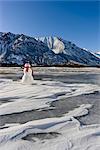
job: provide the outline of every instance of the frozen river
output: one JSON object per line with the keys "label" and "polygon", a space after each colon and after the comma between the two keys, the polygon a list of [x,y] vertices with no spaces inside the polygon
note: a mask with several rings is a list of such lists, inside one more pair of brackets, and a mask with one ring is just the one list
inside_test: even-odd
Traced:
{"label": "frozen river", "polygon": [[[34,150],[47,149],[54,150],[83,150],[87,149],[92,150],[100,150],[99,140],[100,142],[99,128],[100,130],[100,68],[59,68],[55,67],[49,68],[44,68],[34,67],[34,85],[23,85],[20,81],[23,73],[21,68],[0,68],[0,124],[1,128],[0,133],[0,150],[3,150],[9,147],[9,150],[17,149],[26,150]],[[72,138],[76,135],[76,139]],[[93,145],[94,142],[95,148]],[[67,139],[63,138],[66,137]]]}

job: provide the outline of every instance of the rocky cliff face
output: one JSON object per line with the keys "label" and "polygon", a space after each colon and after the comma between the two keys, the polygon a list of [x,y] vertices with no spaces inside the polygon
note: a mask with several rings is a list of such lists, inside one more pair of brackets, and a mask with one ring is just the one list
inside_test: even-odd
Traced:
{"label": "rocky cliff face", "polygon": [[74,44],[70,42],[57,37],[46,37],[40,38],[42,37],[36,38],[31,37],[21,34],[13,34],[9,32],[8,33],[4,33],[0,32],[0,63],[1,65],[5,64],[10,65],[23,65],[24,63],[29,61],[30,62],[34,65],[38,65],[42,66],[47,65],[51,66],[56,65],[74,65],[93,66],[100,66],[100,58],[97,57],[88,51],[85,50],[78,47]]}

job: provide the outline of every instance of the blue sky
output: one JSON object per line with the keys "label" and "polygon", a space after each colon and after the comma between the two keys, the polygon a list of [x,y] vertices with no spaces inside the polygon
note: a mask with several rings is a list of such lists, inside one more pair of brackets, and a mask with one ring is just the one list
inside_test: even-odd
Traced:
{"label": "blue sky", "polygon": [[0,0],[0,31],[3,32],[22,33],[28,35],[37,37],[38,36],[58,36],[70,41],[74,42],[76,45],[81,47],[86,48],[92,51],[96,51],[100,50],[100,41],[99,43],[100,37],[100,1],[80,1],[49,1],[28,1],[24,0],[20,1],[9,1],[11,0],[6,1],[6,0],[2,1]]}

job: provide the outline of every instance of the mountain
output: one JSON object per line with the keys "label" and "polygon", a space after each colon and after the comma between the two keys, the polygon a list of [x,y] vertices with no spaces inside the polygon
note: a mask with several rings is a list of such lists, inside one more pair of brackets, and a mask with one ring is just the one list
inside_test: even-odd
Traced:
{"label": "mountain", "polygon": [[14,34],[9,32],[7,33],[0,32],[0,62],[1,66],[4,65],[23,65],[24,63],[29,61],[31,63],[36,66],[39,65],[45,66],[47,65],[52,66],[56,65],[67,66],[100,66],[100,58],[97,57],[88,51],[84,49],[77,47],[76,45],[69,41],[63,40],[62,38],[56,37],[42,37],[36,38],[31,37],[21,34]]}
{"label": "mountain", "polygon": [[3,65],[23,65],[24,63],[29,61],[30,62],[35,65],[53,65],[62,64],[66,63],[66,60],[59,55],[55,55],[43,42],[39,41],[38,41],[34,38],[21,34],[16,34],[16,35],[9,32],[10,33],[0,33],[0,64]]}
{"label": "mountain", "polygon": [[56,54],[59,54],[64,58],[68,60],[68,62],[72,63],[77,64],[77,63],[81,65],[82,64],[88,66],[100,66],[100,59],[97,58],[94,54],[90,52],[86,49],[84,48],[80,48],[73,43],[69,41],[63,40],[62,38],[54,37],[38,37],[40,38],[36,38],[36,40],[41,41],[46,44],[49,48],[50,49]]}

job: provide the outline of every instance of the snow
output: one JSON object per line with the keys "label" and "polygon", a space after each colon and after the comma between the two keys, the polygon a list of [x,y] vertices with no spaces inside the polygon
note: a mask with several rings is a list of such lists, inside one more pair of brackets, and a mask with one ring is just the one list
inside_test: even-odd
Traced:
{"label": "snow", "polygon": [[[81,126],[77,119],[76,119],[72,116],[77,116],[84,115],[87,113],[83,110],[86,109],[89,107],[91,107],[87,104],[76,109],[76,114],[74,110],[69,116],[69,114],[65,114],[63,117],[55,118],[49,118],[38,120],[28,122],[24,124],[11,125],[9,128],[0,130],[0,150],[7,150],[5,149],[12,150],[41,150],[39,149],[44,150],[99,150],[100,148],[100,138],[99,133],[100,129],[100,125],[96,125]],[[52,139],[44,139],[42,142],[40,139],[36,138],[34,138],[34,134],[41,134],[46,133],[44,134],[52,133],[50,132],[59,133],[57,137]],[[26,135],[33,134],[33,140],[35,140],[35,142],[26,140],[24,140],[21,138],[28,136]],[[84,113],[81,114],[81,112],[84,112]],[[80,108],[80,112],[79,110]]]}
{"label": "snow", "polygon": [[[41,109],[49,109],[50,107],[51,102],[56,101],[62,98],[66,98],[66,101],[68,97],[70,97],[80,95],[85,93],[89,93],[95,91],[95,89],[100,90],[99,87],[100,86],[88,84],[69,84],[53,81],[44,81],[34,80],[34,82],[32,85],[22,84],[21,81],[9,82],[8,83],[6,79],[5,82],[1,82],[2,86],[2,88],[0,88],[0,97],[4,99],[7,99],[10,95],[11,101],[9,102],[7,102],[0,105],[0,115],[8,114],[17,113],[30,110]],[[17,100],[16,98],[17,96]]]}
{"label": "snow", "polygon": [[66,51],[64,51],[65,47],[65,46],[63,42],[58,39],[60,38],[54,37],[39,37],[41,38],[36,38],[36,40],[39,40],[46,44],[51,50],[52,48],[52,51],[56,54],[62,53]]}
{"label": "snow", "polygon": [[100,54],[100,51],[97,51],[99,52],[95,52],[98,54]]}
{"label": "snow", "polygon": [[98,59],[97,60],[97,63],[100,63],[100,60],[96,57],[95,56],[93,53],[89,52],[90,51],[84,48],[80,48],[73,43],[62,39],[63,38],[55,37],[39,37],[35,39],[38,40],[39,40],[46,44],[52,51],[56,54],[62,55],[69,63],[70,65],[70,62],[73,62],[73,64],[83,65],[82,64],[86,65],[95,66],[95,64],[94,60]]}
{"label": "snow", "polygon": [[99,51],[93,54],[97,57],[100,58],[100,52]]}
{"label": "snow", "polygon": [[[78,107],[72,110],[60,117],[40,119],[41,120],[33,120],[22,124],[18,123],[5,124],[5,125],[0,127],[0,150],[100,150],[100,124],[86,125],[81,125],[77,118],[84,115],[88,115],[88,111],[93,106],[90,104],[83,104]],[[50,107],[51,102],[63,99],[63,98],[67,100],[68,96],[69,97],[75,96],[87,93],[91,93],[95,91],[95,90],[100,91],[100,87],[98,85],[94,84],[81,84],[83,83],[75,84],[70,84],[64,83],[57,81],[49,81],[35,80],[34,79],[33,84],[24,84],[23,85],[21,81],[13,81],[9,79],[0,79],[0,99],[5,101],[5,103],[1,103],[0,106],[0,115],[4,115],[9,114],[18,113],[31,110],[36,110],[40,111],[44,109],[51,109],[51,105]],[[57,135],[49,138],[40,139],[38,135],[42,136],[42,134],[49,135],[47,134],[52,135],[52,134]],[[11,101],[7,101],[7,97],[9,99],[10,96]],[[30,139],[26,138],[30,135]],[[56,68],[51,68],[54,69]]]}

